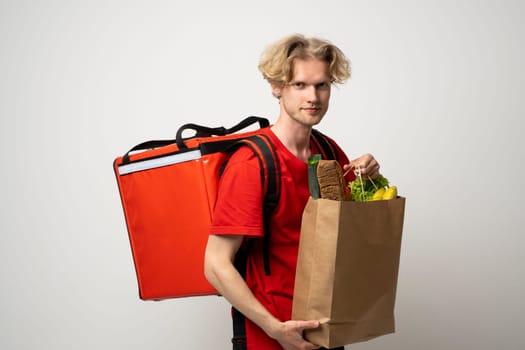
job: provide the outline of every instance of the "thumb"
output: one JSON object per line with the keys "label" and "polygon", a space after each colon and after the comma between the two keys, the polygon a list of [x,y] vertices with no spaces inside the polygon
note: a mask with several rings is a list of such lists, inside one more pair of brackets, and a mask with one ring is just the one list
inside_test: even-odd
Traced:
{"label": "thumb", "polygon": [[318,320],[310,320],[306,321],[300,321],[299,327],[302,329],[314,329],[319,327],[320,323]]}
{"label": "thumb", "polygon": [[344,165],[343,168],[343,176],[346,176],[349,172],[354,171],[355,171],[355,166],[352,162],[348,162],[350,163]]}

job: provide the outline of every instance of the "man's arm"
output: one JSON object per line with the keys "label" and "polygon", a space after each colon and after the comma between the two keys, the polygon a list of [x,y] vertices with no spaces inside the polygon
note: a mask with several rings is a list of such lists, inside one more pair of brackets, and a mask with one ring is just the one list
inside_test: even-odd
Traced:
{"label": "man's arm", "polygon": [[276,339],[286,350],[305,349],[318,349],[318,347],[304,340],[302,334],[304,329],[318,328],[320,322],[315,320],[307,321],[293,321],[281,322],[272,315],[254,296],[242,277],[233,265],[235,255],[239,249],[243,240],[243,236],[237,235],[210,235],[206,249],[205,258],[205,274],[207,279],[216,289],[224,297],[239,311],[266,332],[271,338]]}

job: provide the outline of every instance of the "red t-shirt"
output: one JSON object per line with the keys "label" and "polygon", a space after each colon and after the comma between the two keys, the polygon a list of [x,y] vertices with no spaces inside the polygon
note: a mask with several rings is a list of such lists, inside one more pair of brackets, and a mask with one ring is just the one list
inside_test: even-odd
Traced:
{"label": "red t-shirt", "polygon": [[[271,221],[270,256],[269,256],[271,275],[267,276],[264,271],[262,249],[262,238],[264,233],[262,212],[263,192],[258,161],[253,152],[247,147],[241,148],[231,157],[221,178],[211,231],[211,234],[223,234],[244,235],[248,239],[253,239],[252,245],[247,264],[246,282],[256,298],[277,318],[282,321],[290,320],[302,214],[309,196],[307,164],[299,159],[286,148],[269,128],[262,131],[270,137],[278,155],[281,171],[281,190],[279,202],[272,215]],[[246,325],[247,344],[249,350],[279,350],[283,348],[251,321],[247,320]],[[339,161],[342,166],[349,161],[343,151],[339,149]],[[311,154],[321,153],[311,142]]]}

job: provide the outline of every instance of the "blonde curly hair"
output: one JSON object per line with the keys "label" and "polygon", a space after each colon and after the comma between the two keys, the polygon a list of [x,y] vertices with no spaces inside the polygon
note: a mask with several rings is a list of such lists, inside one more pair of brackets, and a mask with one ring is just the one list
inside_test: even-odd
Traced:
{"label": "blonde curly hair", "polygon": [[329,63],[329,71],[331,82],[341,84],[351,77],[351,65],[349,60],[340,49],[326,40],[315,38],[308,38],[300,34],[295,34],[290,36],[283,38],[267,48],[263,53],[258,67],[264,78],[273,86],[284,86],[292,80],[293,68],[293,63],[295,59],[303,59],[315,58]]}

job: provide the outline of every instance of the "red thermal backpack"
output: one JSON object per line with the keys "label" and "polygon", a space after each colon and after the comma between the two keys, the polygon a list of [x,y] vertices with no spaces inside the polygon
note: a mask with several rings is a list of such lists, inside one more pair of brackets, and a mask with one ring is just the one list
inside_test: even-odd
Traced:
{"label": "red thermal backpack", "polygon": [[[269,127],[269,121],[264,118],[251,116],[230,128],[218,127],[212,128],[194,124],[185,124],[178,129],[175,139],[146,141],[137,145],[123,155],[116,158],[113,163],[129,238],[138,285],[141,300],[160,300],[170,298],[219,294],[204,277],[204,253],[211,224],[221,171],[229,157],[239,147],[248,146],[257,157],[261,166],[261,178],[265,188],[264,207],[265,233],[264,237],[265,271],[269,274],[268,250],[270,237],[268,221],[272,210],[278,204],[280,189],[280,170],[276,152],[267,135],[261,133],[261,129]],[[324,159],[336,159],[335,147],[320,132],[313,130],[312,137],[322,151]],[[184,138],[182,133],[192,130],[196,135]],[[256,123],[259,129],[240,132]]]}

